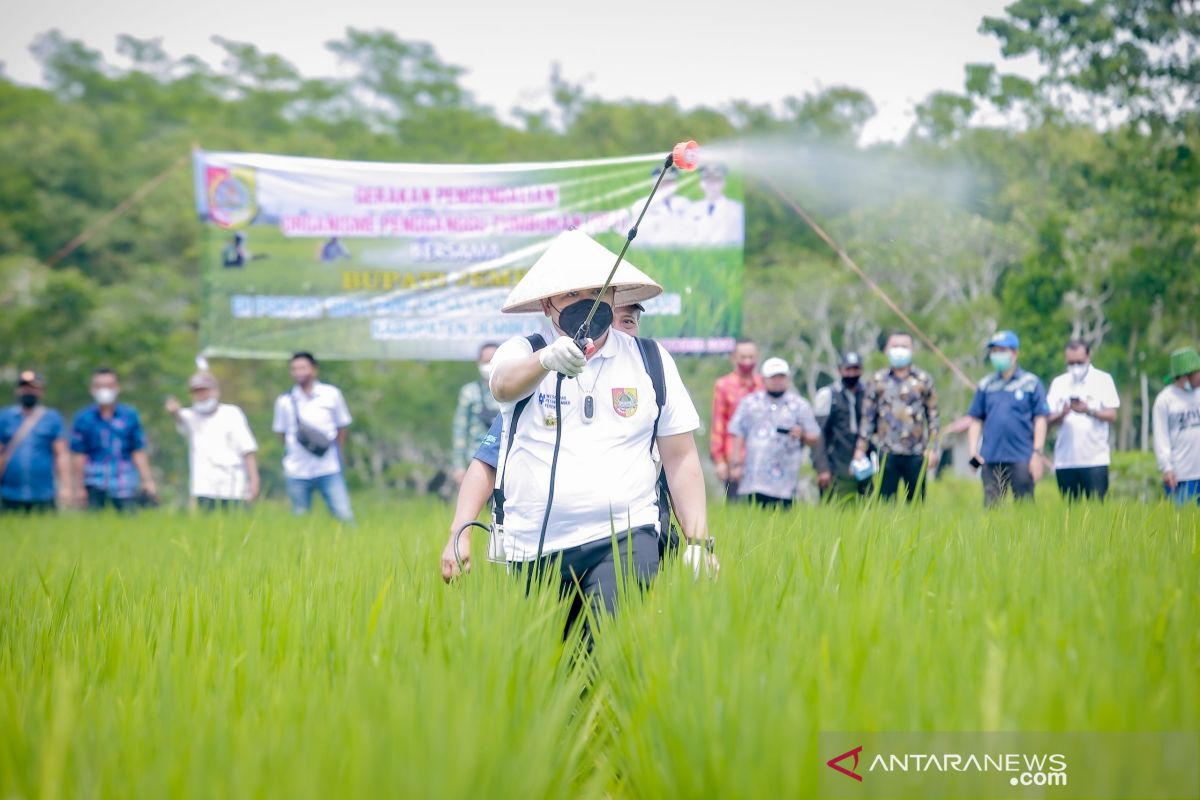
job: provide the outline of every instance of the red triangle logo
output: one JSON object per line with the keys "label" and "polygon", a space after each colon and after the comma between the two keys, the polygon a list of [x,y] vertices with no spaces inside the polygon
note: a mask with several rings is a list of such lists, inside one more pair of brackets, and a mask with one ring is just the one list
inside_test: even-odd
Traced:
{"label": "red triangle logo", "polygon": [[[862,776],[855,772],[859,763],[859,756],[864,747],[860,746],[835,757],[827,762],[828,766],[841,773],[860,782],[863,780]],[[848,769],[839,763],[850,757],[853,757],[853,765]]]}

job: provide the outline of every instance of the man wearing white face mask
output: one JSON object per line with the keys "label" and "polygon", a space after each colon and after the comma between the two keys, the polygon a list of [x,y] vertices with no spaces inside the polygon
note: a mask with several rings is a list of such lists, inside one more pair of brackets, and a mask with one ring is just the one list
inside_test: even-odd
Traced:
{"label": "man wearing white face mask", "polygon": [[116,402],[120,389],[116,373],[111,369],[102,366],[93,373],[90,387],[95,403],[79,412],[73,420],[70,448],[73,454],[73,480],[79,497],[85,498],[88,509],[101,510],[110,504],[119,511],[134,511],[138,504],[139,492],[152,499],[156,497],[156,487],[150,472],[145,439],[139,415],[133,407]]}
{"label": "man wearing white face mask", "polygon": [[1103,500],[1108,489],[1110,456],[1109,427],[1116,419],[1120,399],[1111,375],[1091,365],[1090,345],[1080,340],[1071,340],[1065,348],[1067,373],[1058,376],[1052,381],[1047,398],[1049,409],[1048,426],[1061,425],[1054,449],[1055,476],[1061,495],[1070,500],[1093,497]]}
{"label": "man wearing white face mask", "polygon": [[480,348],[477,363],[479,378],[463,385],[460,390],[453,425],[452,477],[456,485],[460,485],[480,442],[499,415],[500,408],[488,387],[491,371],[491,360],[498,347],[497,343],[487,343]]}
{"label": "man wearing white face mask", "polygon": [[927,462],[929,471],[935,471],[941,457],[937,442],[940,429],[937,398],[932,376],[912,364],[914,339],[908,333],[896,332],[889,336],[885,349],[891,367],[876,372],[865,387],[858,443],[853,461],[861,461],[866,455],[873,439],[881,458],[880,497],[889,500],[898,494],[900,482],[904,481],[907,501],[925,497],[925,484],[921,471]]}
{"label": "man wearing white face mask", "polygon": [[257,444],[242,410],[234,405],[220,403],[219,383],[211,373],[199,372],[191,377],[189,384],[193,402],[191,408],[183,408],[174,397],[168,398],[165,408],[176,419],[176,428],[189,442],[190,492],[201,509],[207,511],[241,506],[245,501],[253,501],[259,493],[259,476],[256,459]]}

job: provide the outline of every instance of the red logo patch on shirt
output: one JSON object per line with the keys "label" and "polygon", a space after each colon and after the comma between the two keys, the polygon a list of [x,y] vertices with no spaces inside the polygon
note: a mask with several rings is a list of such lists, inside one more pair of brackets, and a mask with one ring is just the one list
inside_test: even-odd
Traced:
{"label": "red logo patch on shirt", "polygon": [[625,418],[631,417],[636,413],[638,405],[638,395],[637,388],[630,387],[628,388],[612,388],[612,394],[613,408],[618,415]]}

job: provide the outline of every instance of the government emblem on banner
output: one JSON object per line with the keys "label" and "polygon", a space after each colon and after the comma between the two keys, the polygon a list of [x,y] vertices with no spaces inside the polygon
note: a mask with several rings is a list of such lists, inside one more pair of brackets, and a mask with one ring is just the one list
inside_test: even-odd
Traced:
{"label": "government emblem on banner", "polygon": [[227,168],[208,167],[206,172],[209,217],[212,222],[224,228],[237,228],[251,222],[257,213],[256,196],[256,175],[253,169],[236,167],[231,169]]}
{"label": "government emblem on banner", "polygon": [[631,417],[636,413],[638,405],[637,388],[612,388],[613,408],[618,415],[625,418]]}

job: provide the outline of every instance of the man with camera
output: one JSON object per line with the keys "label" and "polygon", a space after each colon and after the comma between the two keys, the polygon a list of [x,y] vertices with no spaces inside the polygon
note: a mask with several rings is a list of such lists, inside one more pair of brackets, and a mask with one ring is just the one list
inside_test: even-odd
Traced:
{"label": "man with camera", "polygon": [[283,464],[287,491],[294,513],[300,515],[310,511],[313,490],[321,495],[333,516],[347,523],[354,520],[343,472],[342,455],[347,429],[352,420],[341,392],[337,387],[318,381],[319,364],[310,352],[297,352],[290,361],[290,374],[295,384],[290,391],[279,396],[276,400],[272,430],[280,435],[285,445]]}

